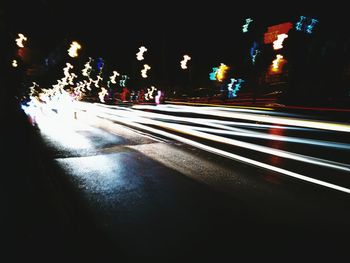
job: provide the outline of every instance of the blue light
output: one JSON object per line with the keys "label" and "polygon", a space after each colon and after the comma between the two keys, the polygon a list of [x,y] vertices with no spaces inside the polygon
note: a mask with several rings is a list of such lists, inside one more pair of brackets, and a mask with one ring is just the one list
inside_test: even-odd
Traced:
{"label": "blue light", "polygon": [[298,19],[300,19],[296,24],[296,30],[301,31],[302,29],[303,23],[306,18],[305,16],[300,16],[300,18]]}
{"label": "blue light", "polygon": [[98,58],[97,63],[97,67],[99,71],[101,71],[104,65],[104,61],[103,58]]}
{"label": "blue light", "polygon": [[218,67],[213,67],[212,70],[213,70],[209,75],[210,80],[216,80],[216,75],[219,69]]}
{"label": "blue light", "polygon": [[311,19],[311,24],[308,25],[306,29],[306,32],[310,34],[311,34],[313,29],[315,25],[318,21],[317,19]]}
{"label": "blue light", "polygon": [[255,40],[253,43],[253,45],[250,49],[250,55],[252,60],[252,64],[255,65],[255,62],[257,54],[261,52],[256,48],[258,48],[258,44]]}
{"label": "blue light", "polygon": [[[241,87],[241,84],[245,81],[241,79],[235,80],[237,79],[232,78],[231,81],[232,82],[228,84],[228,98],[232,98],[237,97],[237,93]],[[234,83],[236,83],[234,87],[233,89],[232,87]]]}
{"label": "blue light", "polygon": [[296,24],[296,29],[297,31],[301,31],[305,32],[309,34],[311,34],[315,26],[315,24],[319,22],[317,19],[305,17],[306,16],[300,16],[299,20]]}

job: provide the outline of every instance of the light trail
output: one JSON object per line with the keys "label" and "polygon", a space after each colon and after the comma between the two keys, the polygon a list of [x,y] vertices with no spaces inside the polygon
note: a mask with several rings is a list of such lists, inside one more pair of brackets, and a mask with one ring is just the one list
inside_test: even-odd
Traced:
{"label": "light trail", "polygon": [[[301,154],[282,150],[226,137],[225,136],[238,136],[261,139],[285,141],[293,143],[301,143],[346,150],[350,150],[349,144],[318,140],[267,134],[246,129],[235,127],[236,122],[216,120],[216,119],[195,118],[174,116],[161,113],[149,112],[140,109],[152,109],[144,107],[135,107],[131,108],[114,106],[102,104],[93,104],[82,102],[74,102],[75,110],[87,112],[89,115],[117,122],[138,129],[175,140],[198,148],[224,157],[253,165],[265,169],[276,172],[295,178],[329,188],[347,193],[350,193],[350,189],[345,187],[308,176],[268,164],[230,152],[226,150],[220,149],[220,145],[225,144],[280,157],[296,161],[340,171],[350,174],[350,164],[343,163]],[[218,110],[210,107],[193,109],[192,106],[189,108],[182,108],[183,111],[192,114],[203,114],[211,116],[221,116],[226,114],[232,116],[239,115],[241,120],[245,116],[252,117],[253,113],[241,112],[232,109],[232,111]],[[217,143],[217,148],[211,145],[197,142],[195,138],[203,139]],[[266,126],[266,124],[254,123],[246,123],[251,128],[262,125]],[[334,124],[336,123],[311,121],[311,123],[317,123],[321,125]],[[290,118],[282,117],[273,117],[276,119],[282,119],[281,123]],[[171,108],[171,107],[157,107],[160,111]],[[306,129],[310,128],[310,121],[306,121]],[[277,126],[281,129],[286,129],[290,126]],[[190,135],[192,138],[186,138],[180,134]],[[269,116],[260,116],[260,111],[256,117],[271,117]],[[298,124],[301,125],[304,120],[299,120]],[[344,129],[347,125],[339,125]],[[172,107],[172,109],[176,110],[178,107]],[[271,128],[276,128],[273,124]]]}
{"label": "light trail", "polygon": [[262,168],[283,174],[301,180],[325,187],[343,192],[350,194],[350,189],[348,188],[313,178],[297,173],[284,169],[267,164],[248,158],[241,156],[222,150],[200,143],[190,139],[186,138],[164,131],[147,126],[143,124],[137,123],[135,121],[136,118],[123,117],[119,117],[111,115],[105,113],[101,113],[100,117],[113,120],[118,122],[123,123],[134,128],[140,129],[156,134],[190,145],[198,148],[224,157],[253,165]]}
{"label": "light trail", "polygon": [[[200,138],[226,144],[260,152],[277,156],[289,159],[303,162],[326,167],[344,171],[350,172],[350,165],[313,157],[294,153],[268,147],[246,142],[206,133],[197,131],[186,125],[180,124],[168,123],[147,118],[143,117],[143,115],[154,115],[154,113],[144,112],[138,112],[138,116],[136,111],[129,110],[123,111],[122,114],[118,114],[114,111],[106,108],[101,108],[101,110],[96,112],[107,113],[111,115],[122,117],[127,117],[137,122],[145,124],[155,125],[164,128],[173,130],[178,132],[183,133]],[[170,119],[179,118],[174,116],[169,116]]]}
{"label": "light trail", "polygon": [[283,117],[265,116],[254,114],[248,113],[232,112],[228,112],[220,111],[217,109],[213,109],[209,111],[207,109],[204,113],[203,109],[193,107],[191,113],[199,114],[203,114],[217,117],[221,117],[247,120],[260,122],[277,124],[295,126],[307,128],[319,129],[335,131],[346,132],[350,132],[350,125],[341,123],[321,121],[311,120],[302,120],[294,118]]}

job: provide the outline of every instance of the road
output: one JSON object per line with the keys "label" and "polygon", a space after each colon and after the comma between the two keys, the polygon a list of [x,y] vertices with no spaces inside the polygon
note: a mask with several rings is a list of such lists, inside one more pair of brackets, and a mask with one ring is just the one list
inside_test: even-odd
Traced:
{"label": "road", "polygon": [[271,253],[293,256],[321,254],[338,255],[347,251],[346,244],[341,240],[348,238],[350,217],[349,142],[349,124],[345,121],[335,123],[322,117],[308,116],[257,109],[243,109],[177,106],[171,105],[122,107],[81,103],[74,116],[67,118],[51,111],[37,117],[40,132],[56,168],[53,174],[65,182],[74,194],[72,199],[67,198],[68,202],[79,202],[87,218],[81,217],[82,221],[89,218],[106,239],[110,249],[106,253],[132,261],[138,261],[146,258],[164,261],[198,259],[218,260],[223,259],[272,257]]}

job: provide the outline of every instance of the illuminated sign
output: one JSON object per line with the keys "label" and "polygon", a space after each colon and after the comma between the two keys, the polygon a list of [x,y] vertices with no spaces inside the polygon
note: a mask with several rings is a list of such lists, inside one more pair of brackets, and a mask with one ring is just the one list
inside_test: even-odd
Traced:
{"label": "illuminated sign", "polygon": [[283,44],[284,39],[288,37],[288,35],[283,33],[284,34],[281,34],[277,35],[277,39],[273,42],[273,46],[274,50],[282,49],[283,47],[282,42]]}
{"label": "illuminated sign", "polygon": [[288,34],[288,33],[291,28],[293,28],[293,24],[289,22],[285,22],[287,23],[284,23],[268,27],[268,31],[264,34],[264,43],[267,44],[273,43],[273,42],[277,40],[277,36],[281,34]]}

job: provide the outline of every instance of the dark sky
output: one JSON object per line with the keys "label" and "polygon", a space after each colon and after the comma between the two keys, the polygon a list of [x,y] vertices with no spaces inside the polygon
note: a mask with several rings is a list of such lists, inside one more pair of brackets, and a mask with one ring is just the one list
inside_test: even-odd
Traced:
{"label": "dark sky", "polygon": [[197,70],[201,69],[208,73],[211,67],[220,62],[233,63],[238,59],[243,50],[247,49],[247,41],[241,31],[242,25],[245,18],[252,17],[257,27],[261,38],[267,26],[289,21],[295,23],[300,15],[321,18],[323,25],[330,22],[332,25],[347,24],[345,8],[332,2],[324,4],[298,1],[266,3],[227,1],[197,2],[183,1],[125,1],[99,0],[93,1],[41,0],[22,1],[5,1],[6,26],[11,33],[22,32],[27,35],[35,46],[48,53],[66,40],[77,40],[82,44],[85,56],[102,57],[108,61],[111,68],[115,67],[122,71],[129,71],[137,63],[135,56],[139,46],[143,45],[148,48],[147,55],[149,60],[144,62],[152,64],[154,72],[160,74],[166,70],[171,73],[174,69],[181,71],[178,64],[184,54],[189,53],[192,57],[192,63],[196,64]]}

